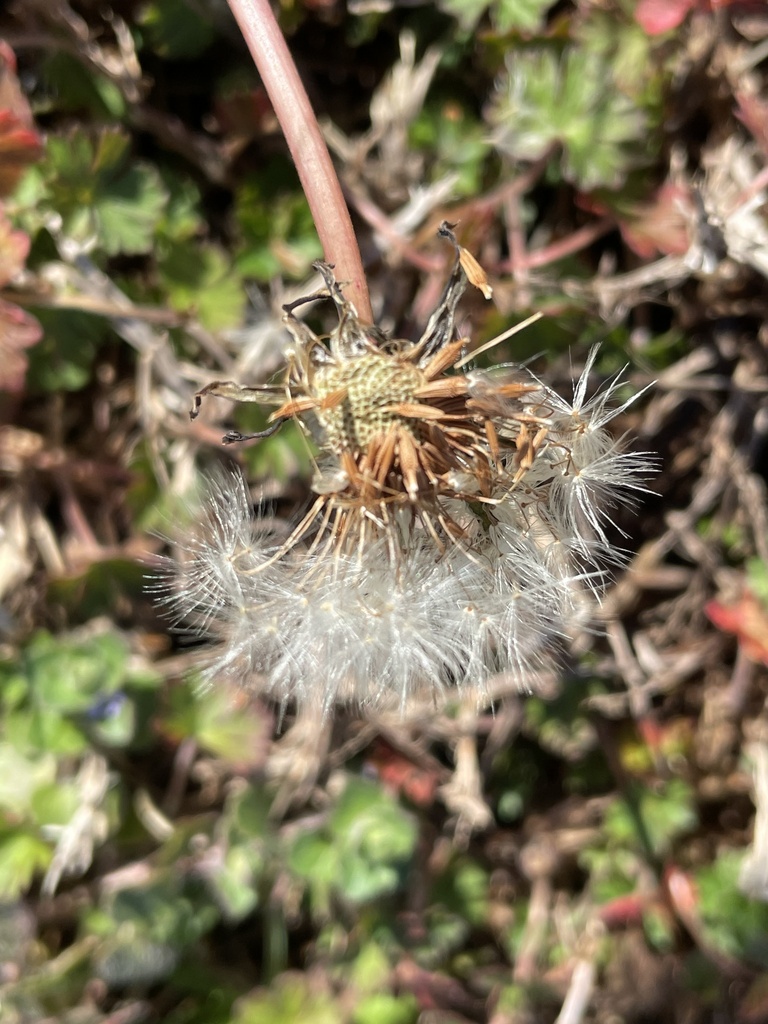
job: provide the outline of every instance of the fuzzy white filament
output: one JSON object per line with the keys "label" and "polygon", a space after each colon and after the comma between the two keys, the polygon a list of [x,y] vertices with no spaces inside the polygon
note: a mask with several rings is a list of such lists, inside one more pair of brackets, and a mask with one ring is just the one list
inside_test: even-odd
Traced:
{"label": "fuzzy white filament", "polygon": [[210,484],[199,529],[181,544],[182,557],[169,565],[162,598],[176,617],[213,641],[208,677],[231,677],[281,703],[320,706],[326,713],[337,703],[405,708],[412,697],[472,690],[481,700],[489,677],[504,673],[526,689],[557,647],[585,618],[586,605],[600,595],[607,567],[621,562],[608,534],[619,529],[611,517],[617,505],[632,505],[654,463],[649,455],[627,452],[607,428],[629,403],[613,406],[621,375],[588,398],[589,377],[597,354],[593,349],[568,401],[520,366],[464,372],[466,339],[455,335],[455,309],[468,279],[487,294],[483,273],[444,225],[440,232],[457,248],[454,271],[420,341],[391,341],[358,320],[326,264],[317,264],[339,313],[339,325],[327,341],[317,337],[286,308],[285,323],[297,342],[282,386],[273,393],[216,380],[195,396],[194,417],[205,395],[277,404],[272,423],[295,418],[319,449],[314,504],[292,528],[253,513],[251,497],[240,475],[219,475]]}
{"label": "fuzzy white filament", "polygon": [[[469,688],[481,693],[489,675],[510,674],[526,689],[557,644],[583,618],[587,593],[599,594],[604,576],[603,565],[620,560],[606,533],[612,507],[631,500],[651,466],[647,455],[623,452],[603,427],[611,417],[603,396],[574,410],[542,384],[525,400],[552,409],[554,424],[527,471],[483,505],[444,503],[453,521],[461,522],[463,539],[440,546],[407,508],[395,512],[393,530],[359,549],[303,539],[285,550],[285,536],[272,520],[255,516],[249,491],[237,471],[212,478],[205,497],[205,513],[195,535],[184,543],[185,558],[173,566],[165,597],[177,617],[214,641],[207,675],[212,681],[224,675],[282,702],[320,702],[327,712],[336,702],[405,706],[411,695]],[[588,367],[576,390],[582,391]]]}

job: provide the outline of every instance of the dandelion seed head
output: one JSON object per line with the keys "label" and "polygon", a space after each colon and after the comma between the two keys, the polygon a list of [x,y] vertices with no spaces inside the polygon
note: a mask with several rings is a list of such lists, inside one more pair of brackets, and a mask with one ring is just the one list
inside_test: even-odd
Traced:
{"label": "dandelion seed head", "polygon": [[405,708],[412,697],[429,694],[436,702],[457,691],[473,691],[483,701],[486,681],[499,674],[513,677],[526,690],[601,591],[607,565],[620,563],[609,537],[614,509],[640,496],[650,464],[646,455],[625,452],[606,427],[629,403],[613,408],[620,376],[589,397],[588,381],[597,354],[592,349],[569,402],[523,367],[466,370],[468,340],[456,332],[456,307],[468,279],[489,296],[485,275],[444,225],[440,232],[457,248],[454,268],[440,302],[419,341],[389,340],[377,329],[361,323],[326,264],[317,264],[340,319],[327,341],[314,335],[287,306],[285,322],[296,341],[281,388],[258,390],[216,381],[196,395],[195,414],[205,395],[274,403],[273,425],[293,418],[316,443],[318,454],[311,506],[289,527],[254,513],[250,495],[241,477],[221,476],[211,484],[199,529],[181,545],[181,556],[165,578],[163,600],[178,620],[190,621],[213,642],[208,678],[231,677],[284,705],[295,702],[329,711],[338,703]]}
{"label": "dandelion seed head", "polygon": [[[376,436],[398,427],[410,431],[410,422],[392,410],[403,403],[416,403],[415,394],[420,385],[425,383],[422,371],[412,363],[373,353],[366,353],[339,365],[325,367],[318,373],[313,383],[313,390],[319,399],[317,414],[325,433],[325,440],[331,450],[339,456],[346,451],[365,450]],[[342,392],[345,396],[336,404],[328,403],[328,399]]]}

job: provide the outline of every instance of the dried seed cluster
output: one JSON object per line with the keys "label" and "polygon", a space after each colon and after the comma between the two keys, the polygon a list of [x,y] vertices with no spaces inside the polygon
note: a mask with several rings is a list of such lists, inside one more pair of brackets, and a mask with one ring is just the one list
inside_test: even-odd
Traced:
{"label": "dried seed cluster", "polygon": [[211,678],[225,672],[283,702],[313,702],[327,711],[336,701],[405,705],[412,695],[471,687],[482,696],[489,676],[506,672],[525,688],[585,608],[585,597],[600,590],[605,563],[619,560],[604,530],[617,501],[630,502],[652,465],[647,455],[624,452],[606,428],[609,421],[626,407],[609,408],[618,379],[587,400],[586,389],[594,351],[568,402],[533,375],[517,367],[466,371],[468,339],[456,337],[455,310],[468,281],[491,293],[482,271],[445,224],[440,231],[456,246],[456,262],[439,305],[418,342],[392,341],[358,319],[327,264],[316,264],[339,313],[339,325],[327,339],[318,337],[286,307],[285,323],[296,341],[281,388],[247,388],[231,382],[214,382],[195,396],[195,416],[205,395],[276,405],[270,430],[293,418],[314,438],[319,452],[312,507],[291,531],[253,515],[250,497],[241,478],[220,478],[213,483],[201,532],[186,543],[186,559],[171,569],[165,597],[180,618],[193,621],[219,642],[212,655]]}

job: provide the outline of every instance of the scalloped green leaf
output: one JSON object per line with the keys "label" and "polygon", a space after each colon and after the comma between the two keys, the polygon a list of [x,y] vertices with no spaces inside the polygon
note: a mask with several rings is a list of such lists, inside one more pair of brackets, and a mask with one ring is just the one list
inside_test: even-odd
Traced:
{"label": "scalloped green leaf", "polygon": [[506,74],[500,80],[490,119],[495,128],[494,141],[498,149],[515,160],[538,160],[557,144],[562,149],[561,168],[563,177],[585,190],[601,187],[618,188],[630,170],[648,158],[645,114],[619,87],[612,62],[585,49],[568,48],[562,54],[552,48],[539,48],[514,54],[508,61]]}
{"label": "scalloped green leaf", "polygon": [[143,164],[135,164],[110,181],[104,183],[101,194],[96,197],[95,212],[98,218],[100,238],[105,252],[110,255],[121,253],[129,255],[145,253],[151,251],[154,234],[166,204],[167,196],[158,172],[153,167]]}
{"label": "scalloped green leaf", "polygon": [[149,252],[166,205],[168,196],[159,173],[153,166],[140,162],[128,163],[130,139],[119,131],[110,128],[93,137],[81,131],[51,138],[48,143],[46,169],[48,176],[50,203],[54,211],[62,217],[64,234],[84,243],[95,237],[103,251],[110,255],[124,254],[135,255]]}
{"label": "scalloped green leaf", "polygon": [[475,195],[481,190],[486,158],[491,150],[486,126],[471,115],[467,109],[455,103],[435,108],[432,104],[425,107],[412,124],[409,131],[411,142],[422,150],[431,164],[430,177],[434,182],[452,174],[455,178],[453,192],[457,197]]}
{"label": "scalloped green leaf", "polygon": [[170,303],[176,310],[196,316],[204,326],[213,331],[236,326],[242,321],[245,294],[241,276],[221,250],[194,240],[168,243],[158,261],[158,272]]}
{"label": "scalloped green leaf", "polygon": [[300,876],[309,882],[314,906],[321,911],[327,905],[329,893],[334,891],[351,903],[363,903],[393,891],[401,884],[404,869],[414,849],[417,837],[416,820],[375,784],[361,778],[350,778],[326,825],[320,832],[302,834],[292,846],[289,856],[291,867]]}
{"label": "scalloped green leaf", "polygon": [[59,639],[41,631],[37,634],[25,652],[24,663],[30,679],[32,697],[35,704],[63,712],[86,711],[96,698],[114,692],[126,675],[127,647],[116,635],[107,633],[80,641]]}
{"label": "scalloped green leaf", "polygon": [[554,5],[554,0],[440,0],[439,6],[447,13],[455,17],[464,31],[471,31],[487,10],[496,31],[506,33],[513,31],[533,32],[541,29],[545,12]]}

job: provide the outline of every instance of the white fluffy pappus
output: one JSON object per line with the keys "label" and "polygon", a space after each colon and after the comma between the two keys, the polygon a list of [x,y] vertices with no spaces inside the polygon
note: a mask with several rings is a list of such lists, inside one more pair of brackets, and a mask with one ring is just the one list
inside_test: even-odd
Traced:
{"label": "white fluffy pappus", "polygon": [[405,709],[412,698],[438,700],[459,692],[485,700],[489,678],[503,673],[528,690],[566,637],[583,627],[606,579],[606,566],[621,564],[622,556],[611,541],[613,509],[635,502],[655,464],[651,455],[625,451],[608,426],[631,402],[613,406],[621,375],[586,397],[597,350],[593,349],[568,401],[522,367],[464,371],[468,339],[455,336],[455,306],[467,283],[467,256],[447,227],[440,231],[455,244],[458,256],[441,302],[418,342],[393,341],[358,320],[326,264],[317,264],[339,313],[339,326],[328,339],[318,338],[287,309],[285,321],[296,343],[280,388],[246,388],[232,382],[213,382],[196,396],[193,416],[205,395],[277,405],[271,423],[294,419],[319,447],[314,501],[305,516],[291,527],[254,513],[249,489],[237,471],[211,479],[196,532],[177,544],[181,554],[157,585],[172,616],[211,641],[208,679],[232,678],[280,703],[316,707],[326,714],[338,703]]}

